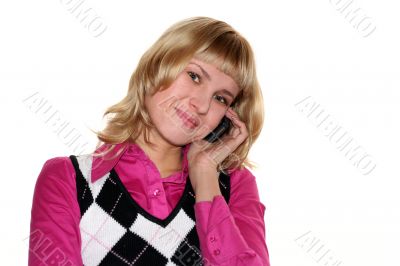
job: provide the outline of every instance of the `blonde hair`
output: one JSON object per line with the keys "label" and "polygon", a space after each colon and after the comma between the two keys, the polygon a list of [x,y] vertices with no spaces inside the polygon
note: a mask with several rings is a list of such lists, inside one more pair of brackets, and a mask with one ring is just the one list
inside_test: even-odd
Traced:
{"label": "blonde hair", "polygon": [[93,131],[97,136],[99,140],[97,148],[103,144],[111,144],[110,149],[93,156],[100,156],[112,150],[115,145],[124,142],[134,142],[143,132],[145,141],[148,145],[153,145],[149,140],[149,131],[154,127],[144,105],[144,98],[146,93],[154,94],[163,88],[168,88],[193,57],[214,65],[221,71],[233,78],[241,90],[231,106],[238,114],[240,118],[245,124],[250,136],[231,154],[235,156],[228,156],[217,168],[231,170],[247,166],[253,169],[254,165],[247,157],[250,149],[260,134],[263,124],[264,116],[263,97],[256,74],[255,60],[251,46],[239,33],[226,23],[209,17],[193,17],[174,24],[166,30],[156,42],[144,53],[130,79],[127,95],[119,102],[107,108],[103,116],[113,115],[107,122],[106,126],[101,132]]}

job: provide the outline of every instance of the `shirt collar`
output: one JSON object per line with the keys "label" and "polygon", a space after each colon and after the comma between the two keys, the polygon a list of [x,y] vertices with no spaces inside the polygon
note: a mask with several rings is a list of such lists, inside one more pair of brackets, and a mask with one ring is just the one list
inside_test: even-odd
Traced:
{"label": "shirt collar", "polygon": [[[134,150],[140,154],[145,152],[136,144],[134,143],[123,142],[115,145],[114,149],[112,144],[104,144],[98,148],[95,152],[96,154],[102,152],[106,151],[109,149],[113,149],[105,155],[99,156],[92,156],[91,182],[94,182],[106,174],[111,171],[111,170],[118,162],[123,155],[128,149],[131,145]],[[182,146],[183,157],[182,168],[185,173],[188,171],[187,153],[188,153],[191,143]]]}

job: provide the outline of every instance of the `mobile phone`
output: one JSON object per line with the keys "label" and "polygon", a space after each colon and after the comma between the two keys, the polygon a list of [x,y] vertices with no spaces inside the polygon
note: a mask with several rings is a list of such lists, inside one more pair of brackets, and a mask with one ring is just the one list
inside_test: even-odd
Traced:
{"label": "mobile phone", "polygon": [[231,128],[231,121],[228,117],[224,116],[218,126],[203,139],[211,143],[213,143],[218,139],[222,137],[224,134],[228,133],[230,128]]}

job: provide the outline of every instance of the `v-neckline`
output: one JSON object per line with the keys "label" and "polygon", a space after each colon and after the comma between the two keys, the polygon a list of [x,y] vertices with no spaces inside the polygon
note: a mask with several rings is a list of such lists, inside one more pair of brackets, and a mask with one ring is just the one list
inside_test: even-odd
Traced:
{"label": "v-neckline", "polygon": [[141,207],[130,194],[121,180],[114,168],[112,168],[110,172],[110,178],[116,177],[115,178],[115,180],[117,184],[122,191],[139,213],[149,220],[165,228],[176,216],[182,207],[182,205],[186,199],[189,189],[191,185],[190,180],[188,175],[186,178],[186,182],[184,190],[182,195],[178,202],[172,211],[165,219],[161,219],[154,216]]}

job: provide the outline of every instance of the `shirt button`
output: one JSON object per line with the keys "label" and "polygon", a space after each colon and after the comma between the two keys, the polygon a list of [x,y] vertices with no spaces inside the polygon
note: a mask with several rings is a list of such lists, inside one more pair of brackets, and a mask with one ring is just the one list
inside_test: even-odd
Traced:
{"label": "shirt button", "polygon": [[158,196],[159,194],[159,189],[155,189],[153,192],[154,197],[155,196]]}
{"label": "shirt button", "polygon": [[220,250],[219,249],[215,249],[214,251],[214,255],[219,255],[220,254]]}
{"label": "shirt button", "polygon": [[217,239],[213,236],[210,237],[210,242],[215,242],[216,240]]}

